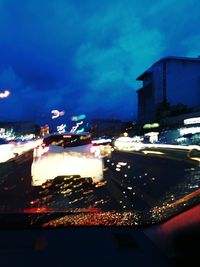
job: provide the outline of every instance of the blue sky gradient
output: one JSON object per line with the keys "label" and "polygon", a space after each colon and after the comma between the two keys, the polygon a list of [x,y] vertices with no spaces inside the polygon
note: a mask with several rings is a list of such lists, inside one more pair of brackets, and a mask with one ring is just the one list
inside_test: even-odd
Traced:
{"label": "blue sky gradient", "polygon": [[126,120],[137,118],[137,97],[136,90],[142,85],[134,79],[155,61],[165,56],[192,56],[197,57],[200,53],[200,37],[199,18],[200,2],[196,0],[184,0],[180,1],[170,0],[153,1],[105,0],[98,1],[90,0],[42,0],[0,0],[0,91],[8,89],[12,92],[8,98],[0,100],[0,120],[34,120],[42,124],[51,119],[51,109],[66,110],[63,120],[67,120],[73,115],[86,114],[88,118],[112,118]]}

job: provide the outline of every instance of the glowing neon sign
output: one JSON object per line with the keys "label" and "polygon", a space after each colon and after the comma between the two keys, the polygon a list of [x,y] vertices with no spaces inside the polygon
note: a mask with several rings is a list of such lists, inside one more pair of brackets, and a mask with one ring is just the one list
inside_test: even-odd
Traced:
{"label": "glowing neon sign", "polygon": [[159,128],[157,127],[159,127],[159,123],[154,123],[150,124],[145,124],[143,127],[143,129]]}
{"label": "glowing neon sign", "polygon": [[72,127],[71,132],[76,132],[76,131],[81,124],[83,124],[83,121],[79,122],[77,122],[75,126]]}
{"label": "glowing neon sign", "polygon": [[57,127],[57,131],[60,133],[64,133],[65,132],[66,124],[62,124],[58,126]]}
{"label": "glowing neon sign", "polygon": [[63,111],[53,110],[50,112],[54,115],[52,115],[52,119],[54,119],[64,115],[66,113]]}
{"label": "glowing neon sign", "polygon": [[80,133],[84,132],[85,129],[83,128],[79,129],[81,130],[77,130],[77,133]]}
{"label": "glowing neon sign", "polygon": [[80,114],[82,115],[72,116],[71,119],[73,121],[78,121],[82,120],[86,118],[86,115],[84,114]]}
{"label": "glowing neon sign", "polygon": [[9,96],[10,95],[10,91],[6,90],[5,91],[0,93],[0,98],[5,98]]}

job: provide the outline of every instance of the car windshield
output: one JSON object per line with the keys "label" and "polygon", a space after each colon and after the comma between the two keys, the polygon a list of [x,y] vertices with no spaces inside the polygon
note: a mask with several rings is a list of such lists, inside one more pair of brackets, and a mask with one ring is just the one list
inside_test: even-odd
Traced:
{"label": "car windshield", "polygon": [[114,226],[141,226],[162,222],[200,203],[200,60],[198,47],[199,41],[199,1],[161,1],[157,6],[150,1],[142,0],[136,4],[129,0],[105,1],[41,1],[37,0],[21,1],[0,0],[0,48],[1,53],[0,68],[0,225],[55,227],[62,225],[67,226],[93,225]]}

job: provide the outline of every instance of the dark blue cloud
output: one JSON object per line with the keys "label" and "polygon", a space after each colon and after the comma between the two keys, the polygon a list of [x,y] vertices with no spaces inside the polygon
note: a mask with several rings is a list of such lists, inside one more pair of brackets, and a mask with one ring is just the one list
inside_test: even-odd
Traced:
{"label": "dark blue cloud", "polygon": [[155,61],[161,57],[169,55],[190,56],[196,56],[200,54],[199,49],[200,33],[198,25],[200,4],[198,0],[186,1],[164,0],[153,2],[149,0],[137,1],[121,0],[99,1],[89,0],[81,1],[51,0],[47,1],[33,0],[0,0],[0,91],[10,87],[11,95],[8,99],[0,100],[0,120],[32,119],[42,123],[51,119],[51,109],[63,109],[67,112],[63,119],[67,120],[74,114],[86,114],[89,118],[102,117],[109,118],[132,119],[136,117],[137,109],[136,91],[140,85],[134,79]]}

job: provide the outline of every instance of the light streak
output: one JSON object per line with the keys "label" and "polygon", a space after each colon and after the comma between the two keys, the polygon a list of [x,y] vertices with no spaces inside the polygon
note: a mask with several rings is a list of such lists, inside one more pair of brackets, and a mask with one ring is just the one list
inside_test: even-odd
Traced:
{"label": "light streak", "polygon": [[5,91],[0,93],[0,98],[5,98],[9,96],[10,95],[10,91],[6,90]]}
{"label": "light streak", "polygon": [[62,124],[58,126],[57,127],[57,131],[60,133],[64,133],[65,132],[66,124]]}
{"label": "light streak", "polygon": [[200,127],[190,127],[188,128],[183,128],[179,129],[181,137],[182,135],[191,134],[200,133]]}
{"label": "light streak", "polygon": [[145,154],[151,154],[164,155],[165,153],[157,151],[153,151],[143,150],[142,152]]}
{"label": "light streak", "polygon": [[159,128],[158,127],[160,126],[159,123],[154,123],[150,124],[145,124],[143,127],[143,129]]}
{"label": "light streak", "polygon": [[77,130],[79,126],[83,124],[83,121],[79,122],[77,122],[75,126],[74,125],[70,131],[71,132],[76,132],[76,130]]}
{"label": "light streak", "polygon": [[81,130],[77,130],[77,133],[81,133],[84,132],[84,128],[79,129]]}
{"label": "light streak", "polygon": [[63,111],[53,110],[50,112],[54,115],[52,115],[52,119],[56,119],[57,118],[64,115],[66,113]]}
{"label": "light streak", "polygon": [[200,117],[195,117],[193,118],[185,119],[184,122],[185,125],[194,124],[200,123]]}
{"label": "light streak", "polygon": [[77,121],[82,120],[86,118],[86,115],[84,114],[80,114],[82,115],[72,116],[71,119],[73,121]]}
{"label": "light streak", "polygon": [[99,144],[108,143],[109,141],[109,143],[113,140],[109,139],[106,139],[102,138],[104,139],[92,140],[92,144]]}

